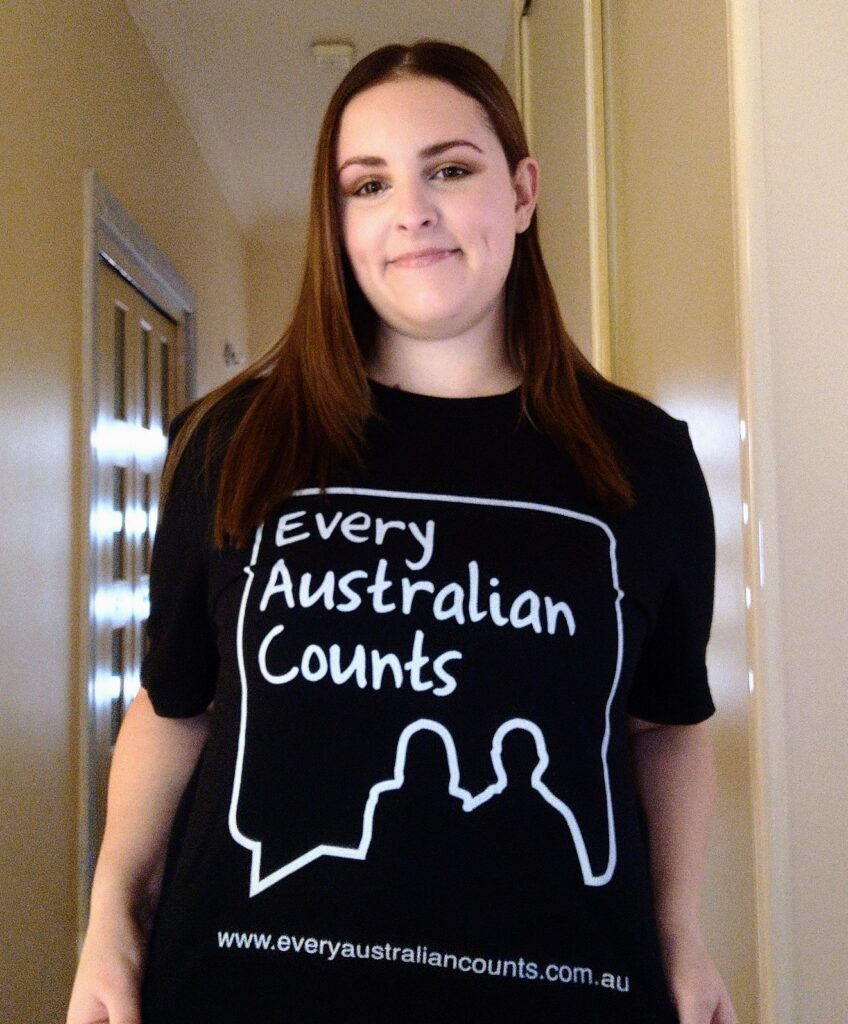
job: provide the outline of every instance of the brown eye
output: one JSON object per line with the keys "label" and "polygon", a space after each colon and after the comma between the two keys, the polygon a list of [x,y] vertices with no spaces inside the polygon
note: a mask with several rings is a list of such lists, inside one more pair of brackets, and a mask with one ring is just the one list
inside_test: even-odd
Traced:
{"label": "brown eye", "polygon": [[[373,179],[363,183],[354,190],[350,195],[357,196],[367,196],[378,195],[382,189],[381,187],[382,183]],[[372,190],[371,186],[375,188]]]}
{"label": "brown eye", "polygon": [[458,165],[447,165],[440,168],[436,171],[434,176],[443,175],[443,180],[447,180],[466,177],[472,173],[469,169]]}

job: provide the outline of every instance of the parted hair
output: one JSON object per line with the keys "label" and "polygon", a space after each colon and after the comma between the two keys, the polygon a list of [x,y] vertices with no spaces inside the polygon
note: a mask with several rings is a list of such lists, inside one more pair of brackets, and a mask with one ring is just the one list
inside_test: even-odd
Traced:
{"label": "parted hair", "polygon": [[[345,462],[363,463],[365,425],[375,415],[366,370],[378,327],[377,316],[356,281],[341,241],[336,152],[341,117],[349,100],[371,86],[406,77],[425,77],[445,81],[476,101],[501,144],[512,175],[529,150],[519,115],[505,84],[485,60],[463,47],[427,38],[410,45],[387,45],[365,56],[345,75],[329,102],[320,128],[313,169],[305,258],[298,298],[290,321],[281,338],[247,368],[194,404],[171,447],[163,475],[163,503],[187,443],[202,422],[208,427],[207,457],[224,446],[217,481],[213,531],[216,545],[246,546],[256,527],[309,477],[324,488],[334,471]],[[590,393],[617,389],[598,374],[567,333],[543,260],[535,211],[528,228],[518,235],[505,286],[505,329],[508,360],[519,371],[522,414],[570,456],[590,493],[601,505],[615,510],[633,504],[631,488],[610,441],[591,407]],[[240,409],[235,427],[219,437],[232,409]]]}

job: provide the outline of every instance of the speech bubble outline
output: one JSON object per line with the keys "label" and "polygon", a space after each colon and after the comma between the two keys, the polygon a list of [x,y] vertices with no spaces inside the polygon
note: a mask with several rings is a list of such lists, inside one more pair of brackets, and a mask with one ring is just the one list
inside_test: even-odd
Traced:
{"label": "speech bubble outline", "polygon": [[[445,726],[431,719],[422,718],[411,723],[402,730],[397,743],[393,775],[371,786],[363,811],[361,839],[356,846],[319,845],[266,875],[262,875],[262,840],[252,839],[241,831],[238,824],[238,806],[243,774],[247,733],[248,691],[244,649],[244,622],[263,535],[263,525],[257,528],[250,561],[244,570],[247,577],[241,599],[237,624],[237,656],[241,688],[241,699],[238,746],[228,820],[232,839],[251,853],[249,896],[254,897],[322,856],[332,856],[345,859],[365,860],[372,840],[374,815],[382,793],[400,789],[404,785],[406,754],[411,737],[422,730],[438,734],[444,744],[449,766],[449,795],[462,800],[464,810],[471,812],[507,788],[507,779],[501,756],[502,741],[510,731],[521,729],[531,734],[536,746],[538,763],[531,776],[531,785],[564,819],[572,837],[585,885],[599,887],[609,883],[618,858],[608,760],[611,726],[611,708],[619,686],[623,656],[623,623],[621,604],[624,595],[619,582],[616,538],[606,523],[590,515],[545,504],[512,500],[350,487],[327,487],[326,494],[474,505],[547,513],[586,523],[601,529],[608,539],[618,643],[613,681],[605,705],[601,756],[607,818],[608,860],[605,869],[598,874],[592,870],[583,834],[573,810],[541,781],[549,760],[543,732],[536,723],[522,718],[513,718],[501,724],[495,732],[490,754],[497,781],[474,794],[459,785],[460,769],[453,736]],[[305,488],[293,492],[292,497],[313,497],[322,494],[320,488]]]}

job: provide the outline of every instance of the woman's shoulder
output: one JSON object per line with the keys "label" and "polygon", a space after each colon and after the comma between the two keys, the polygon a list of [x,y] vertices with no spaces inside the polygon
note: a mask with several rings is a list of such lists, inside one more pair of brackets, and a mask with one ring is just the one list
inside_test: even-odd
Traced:
{"label": "woman's shoulder", "polygon": [[210,395],[202,396],[189,402],[174,417],[169,426],[168,434],[170,443],[187,427],[190,431],[193,438],[205,440],[220,434],[229,439],[254,400],[263,383],[261,379],[255,378],[243,383],[233,390],[214,398]]}
{"label": "woman's shoulder", "polygon": [[703,474],[691,440],[688,424],[640,394],[607,382],[593,385],[587,397],[588,404],[612,443],[624,470],[634,488],[638,502],[655,501],[674,506],[688,507],[692,500],[702,501],[705,493]]}
{"label": "woman's shoulder", "polygon": [[169,449],[178,443],[180,451],[180,461],[197,466],[219,466],[240,422],[258,394],[262,381],[257,379],[252,379],[219,397],[203,396],[188,403],[172,420],[168,432]]}
{"label": "woman's shoulder", "polygon": [[227,451],[241,420],[256,397],[261,381],[251,380],[220,397],[204,396],[190,402],[172,418],[168,430],[168,463],[163,479],[167,484],[168,502],[172,493],[194,498],[193,503],[201,502],[211,508],[214,502],[221,470]]}
{"label": "woman's shoulder", "polygon": [[615,442],[638,445],[650,442],[685,450],[689,445],[688,426],[686,422],[673,416],[659,405],[638,393],[606,380],[590,382],[584,390],[584,395],[588,405]]}

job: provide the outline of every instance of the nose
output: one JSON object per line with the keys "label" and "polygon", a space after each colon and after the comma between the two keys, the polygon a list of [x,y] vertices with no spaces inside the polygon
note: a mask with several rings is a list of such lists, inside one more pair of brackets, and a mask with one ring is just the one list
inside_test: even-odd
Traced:
{"label": "nose", "polygon": [[438,211],[432,195],[421,180],[395,184],[396,214],[396,223],[398,228],[403,231],[414,231],[435,225],[438,219]]}

